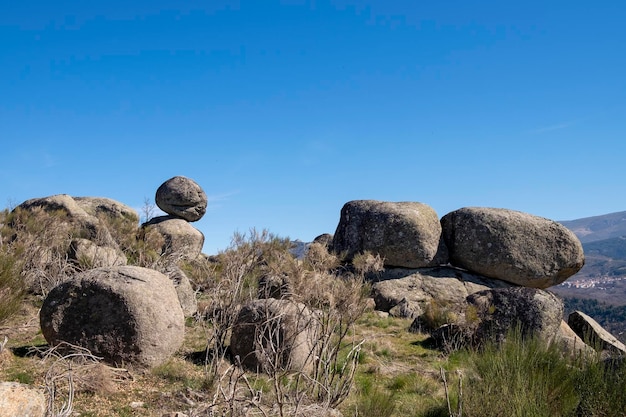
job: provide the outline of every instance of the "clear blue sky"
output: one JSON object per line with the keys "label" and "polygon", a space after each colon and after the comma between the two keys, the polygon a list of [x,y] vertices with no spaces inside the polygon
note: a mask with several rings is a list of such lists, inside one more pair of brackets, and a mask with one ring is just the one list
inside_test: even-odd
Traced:
{"label": "clear blue sky", "polygon": [[2,149],[0,200],[9,208],[27,199],[63,193],[75,196],[103,196],[139,209],[163,181],[180,174],[198,181],[210,198],[207,213],[195,226],[205,234],[205,253],[226,249],[234,232],[255,228],[306,241],[336,228],[343,203],[356,199],[423,202],[432,206],[440,216],[464,206],[508,207],[561,221],[626,210],[626,4],[622,1],[270,1],[22,1],[4,1],[0,15],[0,137]]}

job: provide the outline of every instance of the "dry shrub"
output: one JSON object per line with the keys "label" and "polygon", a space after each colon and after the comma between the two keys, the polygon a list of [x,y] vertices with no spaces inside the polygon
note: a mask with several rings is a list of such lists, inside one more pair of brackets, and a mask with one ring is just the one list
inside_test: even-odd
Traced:
{"label": "dry shrub", "polygon": [[384,258],[381,257],[380,254],[374,254],[368,251],[364,251],[366,252],[356,254],[352,260],[352,265],[355,271],[359,274],[363,276],[379,272],[384,269]]}
{"label": "dry shrub", "polygon": [[81,234],[81,230],[70,221],[67,214],[64,210],[46,211],[38,207],[28,211],[17,208],[8,215],[6,221],[6,229],[2,232],[11,236],[7,245],[7,251],[20,258],[22,262],[22,277],[27,289],[33,293],[45,296],[53,287],[69,279],[76,269],[67,259],[67,253],[72,237],[86,237]]}
{"label": "dry shrub", "polygon": [[[8,245],[4,241],[4,234],[0,238],[0,324],[7,320],[11,316],[17,312],[21,303],[24,290],[24,284],[21,275],[23,267],[23,263],[21,253],[13,253]],[[7,215],[5,211],[3,218]]]}
{"label": "dry shrub", "polygon": [[[211,272],[213,278],[204,283],[205,297],[209,299],[207,317],[210,329],[207,368],[215,385],[216,396],[211,407],[216,407],[216,402],[228,404],[232,412],[244,402],[256,409],[262,414],[285,415],[313,404],[327,408],[339,405],[349,394],[357,364],[361,343],[349,340],[350,331],[365,309],[365,299],[368,293],[361,273],[344,273],[336,256],[329,253],[322,245],[312,244],[304,260],[296,259],[289,251],[290,245],[288,240],[278,238],[265,231],[259,233],[252,229],[249,236],[236,234],[230,248],[218,255],[216,264]],[[271,385],[270,392],[266,393],[261,401],[250,387],[246,374],[236,362],[227,372],[217,372],[226,355],[230,332],[236,320],[240,305],[257,297],[259,279],[272,275],[288,281],[290,290],[285,296],[302,303],[315,312],[319,334],[310,355],[315,358],[313,370],[287,371],[278,363],[265,367]],[[260,329],[259,334],[268,333]]]}
{"label": "dry shrub", "polygon": [[95,356],[87,349],[66,343],[62,343],[54,347],[41,352],[42,360],[48,367],[45,377],[45,385],[48,395],[48,414],[55,416],[72,416],[74,395],[81,392],[85,392],[101,394],[108,394],[116,391],[118,382],[131,379],[129,372],[125,369],[111,367],[102,363],[101,358]]}

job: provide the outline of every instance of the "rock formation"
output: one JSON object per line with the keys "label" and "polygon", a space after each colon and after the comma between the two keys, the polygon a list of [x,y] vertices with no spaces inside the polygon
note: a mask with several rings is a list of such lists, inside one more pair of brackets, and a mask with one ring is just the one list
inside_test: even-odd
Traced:
{"label": "rock formation", "polygon": [[184,316],[172,281],[164,275],[152,269],[129,266],[120,267],[98,268],[77,274],[74,278],[52,289],[44,301],[40,313],[40,323],[43,335],[51,346],[64,342],[87,348],[96,355],[101,356],[108,362],[114,364],[131,364],[152,367],[163,362],[182,345],[184,333]]}
{"label": "rock formation", "polygon": [[201,187],[193,180],[183,176],[175,176],[162,184],[157,190],[155,198],[157,206],[167,214],[192,222],[200,220],[206,211],[207,205],[207,196]]}
{"label": "rock formation", "polygon": [[603,328],[592,318],[580,311],[573,311],[568,318],[568,324],[573,331],[587,344],[598,351],[605,351],[609,354],[621,356],[626,355],[626,346],[615,337]]}
{"label": "rock formation", "polygon": [[[559,284],[577,272],[584,264],[582,245],[575,235],[557,222],[513,210],[489,208],[463,208],[447,214],[437,222],[434,210],[424,204],[406,202],[396,203],[367,200],[347,202],[342,208],[339,222],[332,241],[332,248],[336,253],[345,255],[348,262],[357,253],[368,251],[385,257],[385,271],[369,277],[374,281],[372,294],[378,310],[394,316],[414,318],[411,330],[434,331],[437,325],[447,325],[434,333],[447,337],[462,335],[462,339],[474,341],[501,337],[514,326],[519,325],[546,340],[557,340],[573,349],[581,342],[562,320],[562,304],[554,295],[539,290]],[[469,310],[473,319],[467,318]]]}
{"label": "rock formation", "polygon": [[512,210],[474,207],[456,210],[444,216],[441,220],[444,240],[449,251],[450,262],[454,265],[482,275],[506,281],[523,286],[543,289],[559,284],[582,268],[584,261],[583,247],[575,234],[555,221]]}
{"label": "rock formation", "polygon": [[346,203],[341,210],[340,220],[333,238],[332,249],[339,254],[345,254],[349,260],[356,254],[368,251],[383,257],[386,266],[409,268],[416,268],[444,264],[448,261],[445,246],[440,245],[441,237],[441,226],[436,212],[428,205],[415,202],[386,202],[371,200],[358,200]]}

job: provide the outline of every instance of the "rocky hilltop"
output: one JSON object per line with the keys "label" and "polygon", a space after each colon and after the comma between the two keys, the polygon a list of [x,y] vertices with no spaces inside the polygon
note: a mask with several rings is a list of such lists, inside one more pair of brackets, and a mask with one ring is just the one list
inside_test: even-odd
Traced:
{"label": "rocky hilltop", "polygon": [[[6,225],[12,232],[10,245],[30,245],[24,277],[28,290],[44,299],[39,315],[41,331],[50,346],[66,344],[87,349],[112,365],[152,369],[166,362],[184,343],[186,317],[207,321],[213,332],[213,355],[232,362],[231,368],[266,373],[274,379],[279,371],[306,375],[319,388],[317,378],[336,371],[322,367],[324,355],[338,355],[336,329],[328,323],[354,323],[368,304],[379,316],[409,319],[408,332],[428,333],[437,347],[447,350],[502,341],[513,329],[559,347],[568,355],[588,354],[599,348],[608,357],[626,353],[626,348],[581,311],[563,321],[564,303],[550,291],[580,271],[586,261],[582,243],[575,233],[556,221],[509,209],[480,207],[460,208],[441,217],[424,202],[348,201],[341,209],[335,234],[324,234],[308,245],[299,244],[293,254],[270,252],[243,242],[240,251],[211,259],[200,252],[205,236],[191,225],[206,213],[206,194],[194,180],[179,175],[163,183],[156,192],[156,204],[167,214],[139,224],[138,213],[122,203],[105,198],[57,195],[25,201],[13,210]],[[347,392],[333,400],[327,399],[326,407],[341,401]],[[189,279],[191,272],[202,275],[202,281]]]}

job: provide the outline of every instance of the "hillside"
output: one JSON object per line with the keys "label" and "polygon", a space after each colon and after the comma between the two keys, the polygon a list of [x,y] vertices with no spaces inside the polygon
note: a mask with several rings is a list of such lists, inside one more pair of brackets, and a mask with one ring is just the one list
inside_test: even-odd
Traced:
{"label": "hillside", "polygon": [[582,243],[594,242],[618,237],[622,236],[626,236],[626,211],[622,211],[608,214],[560,222],[562,224],[572,231],[578,236]]}

